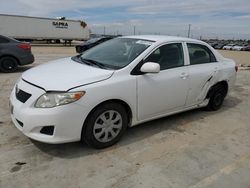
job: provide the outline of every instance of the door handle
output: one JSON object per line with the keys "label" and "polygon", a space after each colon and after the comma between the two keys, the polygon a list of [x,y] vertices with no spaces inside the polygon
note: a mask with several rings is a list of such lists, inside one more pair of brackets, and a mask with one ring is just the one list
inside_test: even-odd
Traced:
{"label": "door handle", "polygon": [[181,72],[180,78],[185,79],[189,76],[187,73],[183,72],[182,74]]}

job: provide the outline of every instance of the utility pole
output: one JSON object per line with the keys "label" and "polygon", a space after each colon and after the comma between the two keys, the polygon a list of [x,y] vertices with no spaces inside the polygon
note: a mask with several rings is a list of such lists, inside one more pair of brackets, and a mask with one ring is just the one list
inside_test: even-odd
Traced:
{"label": "utility pole", "polygon": [[136,26],[133,26],[134,32],[134,36],[136,33]]}
{"label": "utility pole", "polygon": [[189,24],[188,33],[188,38],[190,38],[191,25],[192,24]]}

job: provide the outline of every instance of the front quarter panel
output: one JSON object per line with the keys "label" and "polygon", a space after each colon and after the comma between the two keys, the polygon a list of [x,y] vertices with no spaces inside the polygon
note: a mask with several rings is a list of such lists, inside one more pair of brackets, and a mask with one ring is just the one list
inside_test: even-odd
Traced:
{"label": "front quarter panel", "polygon": [[83,106],[84,108],[88,110],[87,114],[88,114],[99,104],[109,100],[121,100],[126,103],[127,103],[130,108],[132,112],[132,124],[137,121],[136,120],[136,77],[131,76],[127,71],[123,72],[124,71],[116,71],[112,77],[110,79],[96,83],[88,85],[83,86],[70,91],[84,91],[86,92],[84,96],[78,101],[77,102],[78,104]]}

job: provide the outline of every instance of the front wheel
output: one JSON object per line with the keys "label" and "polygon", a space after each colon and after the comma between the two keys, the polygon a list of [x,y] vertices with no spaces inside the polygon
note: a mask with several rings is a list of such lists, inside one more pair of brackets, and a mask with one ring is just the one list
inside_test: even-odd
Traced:
{"label": "front wheel", "polygon": [[96,108],[88,117],[85,124],[84,125],[82,135],[82,139],[89,145],[95,148],[99,149],[108,147],[114,144],[120,140],[126,129],[128,124],[128,117],[125,108],[121,105],[117,103],[106,103]]}

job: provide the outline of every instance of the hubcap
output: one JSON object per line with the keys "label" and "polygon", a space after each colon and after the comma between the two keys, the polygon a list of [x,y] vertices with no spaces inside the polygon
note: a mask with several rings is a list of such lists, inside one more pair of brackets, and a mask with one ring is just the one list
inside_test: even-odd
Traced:
{"label": "hubcap", "polygon": [[120,132],[122,128],[122,118],[119,112],[112,110],[111,110],[103,112],[101,115],[100,114],[97,118],[94,125],[93,130],[94,137],[100,142],[105,143],[110,141],[114,139]]}
{"label": "hubcap", "polygon": [[223,98],[222,94],[218,93],[215,97],[214,99],[214,103],[216,106],[220,106],[222,102]]}
{"label": "hubcap", "polygon": [[13,62],[9,60],[5,60],[3,63],[4,68],[10,70],[14,67],[14,63]]}

